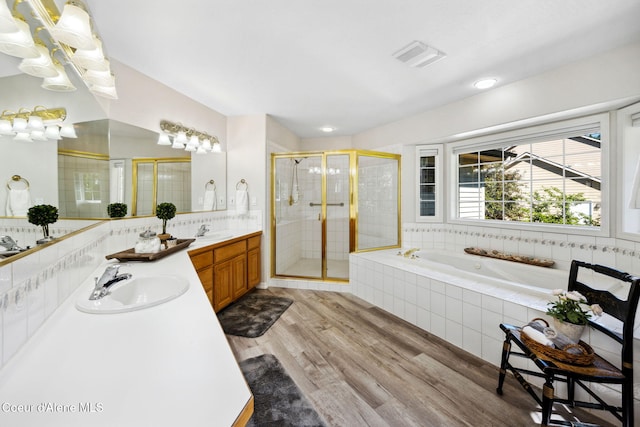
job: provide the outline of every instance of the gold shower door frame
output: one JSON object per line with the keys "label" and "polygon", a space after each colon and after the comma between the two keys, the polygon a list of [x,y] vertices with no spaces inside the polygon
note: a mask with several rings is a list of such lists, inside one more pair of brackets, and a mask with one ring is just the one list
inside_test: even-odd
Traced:
{"label": "gold shower door frame", "polygon": [[[308,280],[317,280],[322,281],[329,280],[337,282],[348,282],[348,278],[331,277],[327,275],[327,161],[327,157],[338,155],[349,155],[349,193],[348,197],[349,203],[349,252],[360,252],[401,247],[401,156],[396,154],[363,150],[336,150],[331,151],[296,152],[288,153],[272,153],[271,160],[271,277],[278,278],[298,278]],[[276,268],[277,254],[277,235],[276,230],[278,219],[276,203],[277,193],[280,189],[277,185],[276,163],[278,159],[313,157],[321,157],[321,205],[320,219],[321,223],[321,277],[302,275],[291,275],[277,274]],[[358,164],[360,155],[384,159],[393,159],[397,161],[397,186],[396,190],[397,198],[397,234],[395,244],[359,249],[358,220]]]}

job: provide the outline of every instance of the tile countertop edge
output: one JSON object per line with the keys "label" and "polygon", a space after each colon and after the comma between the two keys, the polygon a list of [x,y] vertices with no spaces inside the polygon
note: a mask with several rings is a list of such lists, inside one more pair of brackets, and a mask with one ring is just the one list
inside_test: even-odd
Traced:
{"label": "tile countertop edge", "polygon": [[[93,277],[101,274],[107,264],[113,264],[115,260],[106,261],[71,295],[34,336],[0,371],[0,421],[1,425],[24,426],[42,425],[55,426],[164,426],[187,425],[191,426],[232,425],[252,396],[189,258],[188,249],[206,246],[196,241],[191,247],[154,262],[125,263],[120,272],[131,272],[134,277],[146,275],[182,275],[191,283],[185,294],[169,302],[142,310],[117,314],[86,314],[75,309],[75,300],[88,295],[93,288]],[[255,232],[235,233],[229,240]]]}

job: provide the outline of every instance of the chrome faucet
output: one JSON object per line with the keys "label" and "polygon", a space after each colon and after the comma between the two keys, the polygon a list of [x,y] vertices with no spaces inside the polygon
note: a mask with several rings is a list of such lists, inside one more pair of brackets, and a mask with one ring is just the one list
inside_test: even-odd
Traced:
{"label": "chrome faucet", "polygon": [[4,236],[0,236],[0,246],[4,247],[7,251],[18,251],[23,250],[17,244],[17,242],[13,240],[10,236],[2,235]]}
{"label": "chrome faucet", "polygon": [[90,300],[98,300],[105,296],[109,293],[109,288],[114,284],[120,281],[128,279],[133,276],[129,273],[117,274],[120,267],[119,263],[107,266],[107,267],[100,278],[95,277],[95,287],[89,299]]}
{"label": "chrome faucet", "polygon": [[202,237],[204,236],[206,232],[210,231],[210,230],[207,225],[208,224],[202,224],[198,230],[196,234],[196,237]]}

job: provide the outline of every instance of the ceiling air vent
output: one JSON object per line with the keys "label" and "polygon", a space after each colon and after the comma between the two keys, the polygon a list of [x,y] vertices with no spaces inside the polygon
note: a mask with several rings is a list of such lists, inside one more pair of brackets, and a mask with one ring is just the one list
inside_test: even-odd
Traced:
{"label": "ceiling air vent", "polygon": [[393,54],[394,57],[400,61],[412,67],[421,68],[433,63],[445,57],[446,54],[430,46],[418,41],[414,41]]}

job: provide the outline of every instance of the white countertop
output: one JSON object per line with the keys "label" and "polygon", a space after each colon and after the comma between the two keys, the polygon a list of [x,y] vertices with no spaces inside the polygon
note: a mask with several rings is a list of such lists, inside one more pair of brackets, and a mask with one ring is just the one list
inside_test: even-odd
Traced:
{"label": "white countertop", "polygon": [[169,302],[138,311],[116,314],[89,314],[78,311],[74,305],[78,298],[88,296],[93,288],[93,277],[100,275],[111,261],[103,263],[64,303],[0,372],[0,426],[136,426],[191,426],[231,426],[250,399],[251,394],[189,258],[187,251],[206,244],[196,241],[189,248],[153,262],[129,263],[121,268],[120,273],[129,272],[136,276],[165,274],[183,276],[191,283],[186,293]]}

